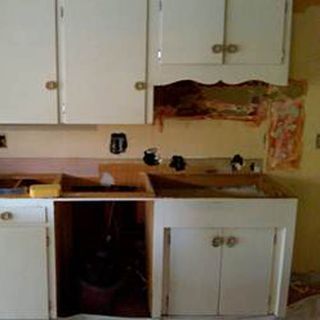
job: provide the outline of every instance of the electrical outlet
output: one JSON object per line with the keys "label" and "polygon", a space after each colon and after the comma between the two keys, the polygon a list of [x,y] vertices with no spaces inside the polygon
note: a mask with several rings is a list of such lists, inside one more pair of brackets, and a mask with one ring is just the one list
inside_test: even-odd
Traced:
{"label": "electrical outlet", "polygon": [[4,134],[0,134],[0,148],[7,148],[7,142],[6,135]]}
{"label": "electrical outlet", "polygon": [[316,137],[316,149],[320,149],[320,134],[317,134]]}

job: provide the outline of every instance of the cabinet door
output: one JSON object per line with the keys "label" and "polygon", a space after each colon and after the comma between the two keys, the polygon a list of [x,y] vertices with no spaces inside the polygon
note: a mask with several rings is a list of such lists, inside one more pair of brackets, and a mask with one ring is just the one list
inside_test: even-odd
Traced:
{"label": "cabinet door", "polygon": [[222,63],[222,51],[215,53],[212,51],[214,45],[222,45],[224,40],[225,0],[159,0],[159,4],[160,32],[159,36],[160,40],[160,54],[161,52],[160,62],[164,64],[205,64]]}
{"label": "cabinet door", "polygon": [[60,31],[59,36],[61,48],[60,52],[61,62],[60,69],[62,73],[61,80],[63,86],[61,94],[62,116],[62,122],[80,124],[136,124],[145,122],[145,101],[146,91],[141,88],[136,89],[136,82],[146,82],[146,36],[147,14],[147,0],[65,0],[64,10],[60,9]]}
{"label": "cabinet door", "polygon": [[46,243],[46,231],[45,227],[24,227],[0,227],[0,254],[1,258],[0,269],[0,319],[48,319],[48,287],[47,266]]}
{"label": "cabinet door", "polygon": [[228,0],[227,13],[226,36],[226,45],[234,44],[238,46],[238,51],[234,53],[226,53],[225,60],[226,64],[281,64],[284,56],[284,36],[286,16],[285,12],[286,0]]}
{"label": "cabinet door", "polygon": [[57,81],[56,70],[56,45],[55,41],[56,37],[55,20],[55,0],[0,0],[0,50],[1,54],[0,65],[0,85],[1,91],[0,114],[0,123],[24,123],[28,124],[35,123],[57,123],[57,90],[50,90],[46,89],[46,81]]}
{"label": "cabinet door", "polygon": [[[225,243],[223,251],[223,255],[221,273],[221,284],[219,313],[223,315],[264,315],[268,314],[269,308],[268,303],[271,285],[274,238],[275,229],[224,229],[224,235]],[[228,240],[231,236],[235,238],[237,243],[231,243],[232,247],[228,247]]]}
{"label": "cabinet door", "polygon": [[212,244],[213,239],[220,235],[220,231],[216,229],[171,228],[169,263],[168,300],[167,313],[170,315],[210,315],[217,314],[218,306],[219,275],[220,271],[220,266],[221,246],[215,248]]}

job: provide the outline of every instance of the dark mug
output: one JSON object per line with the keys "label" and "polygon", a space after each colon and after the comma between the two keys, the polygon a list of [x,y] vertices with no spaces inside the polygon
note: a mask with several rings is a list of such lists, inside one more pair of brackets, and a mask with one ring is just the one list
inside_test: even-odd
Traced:
{"label": "dark mug", "polygon": [[181,171],[185,170],[186,166],[186,164],[185,160],[182,156],[176,155],[174,155],[171,159],[170,165],[169,166],[177,171]]}
{"label": "dark mug", "polygon": [[160,164],[161,160],[159,155],[158,152],[157,148],[150,148],[146,150],[145,149],[144,154],[143,160],[147,165],[151,166],[155,166]]}
{"label": "dark mug", "polygon": [[110,152],[114,154],[118,154],[123,153],[125,152],[128,146],[128,144],[126,136],[124,133],[115,133],[111,134],[110,148]]}

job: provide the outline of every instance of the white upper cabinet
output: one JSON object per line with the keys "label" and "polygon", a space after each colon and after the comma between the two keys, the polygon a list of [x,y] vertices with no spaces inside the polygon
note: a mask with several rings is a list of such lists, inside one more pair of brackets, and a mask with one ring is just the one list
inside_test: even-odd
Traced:
{"label": "white upper cabinet", "polygon": [[146,84],[147,10],[147,0],[66,0],[59,3],[59,46],[61,95],[60,94],[61,122],[69,124],[145,124]]}
{"label": "white upper cabinet", "polygon": [[56,79],[57,81],[56,66],[56,43],[55,14],[55,0],[0,0],[0,50],[1,54],[0,65],[0,88],[1,93],[0,112],[0,123],[9,124],[19,123],[34,124],[52,124],[58,122]]}
{"label": "white upper cabinet", "polygon": [[236,83],[251,80],[262,80],[270,83],[281,84],[287,84],[288,76],[292,0],[153,0],[150,5],[149,62],[150,81],[153,85],[164,84],[186,79],[209,83],[214,83],[221,80],[227,83]]}
{"label": "white upper cabinet", "polygon": [[[284,33],[286,0],[228,0],[227,11],[228,22],[226,30],[225,42],[226,46],[225,63],[228,64],[281,64],[284,57]],[[227,53],[232,45],[236,52]]]}
{"label": "white upper cabinet", "polygon": [[[214,1],[210,0],[176,0],[172,1],[164,0],[161,5],[160,16],[162,31],[160,42],[161,63],[168,64],[222,63],[222,55],[212,55],[212,46],[215,44],[222,44],[224,40],[223,36],[224,28],[224,0],[218,0]],[[195,20],[196,17],[201,17],[201,19]]]}

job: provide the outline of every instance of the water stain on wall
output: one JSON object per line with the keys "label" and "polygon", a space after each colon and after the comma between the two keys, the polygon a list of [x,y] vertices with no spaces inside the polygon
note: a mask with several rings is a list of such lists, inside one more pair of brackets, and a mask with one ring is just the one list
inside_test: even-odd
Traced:
{"label": "water stain on wall", "polygon": [[304,119],[304,100],[307,90],[307,82],[291,80],[288,86],[276,86],[257,81],[252,81],[237,85],[230,85],[222,83],[211,85],[205,85],[190,81],[181,81],[176,83],[155,88],[155,121],[159,122],[162,127],[165,118],[192,119],[196,120],[203,119],[219,119],[248,122],[257,126],[267,119],[271,120],[268,133],[267,162],[268,170],[299,168],[302,150],[302,138]]}
{"label": "water stain on wall", "polygon": [[253,81],[238,85],[228,85],[223,83],[219,83],[212,85],[205,85],[191,81],[181,81],[176,83],[155,88],[155,111],[154,109],[155,121],[163,124],[164,119],[168,118],[193,119],[221,119],[243,121],[254,123],[258,125],[266,118],[267,104],[267,100],[266,95],[268,91],[268,87],[265,83]]}
{"label": "water stain on wall", "polygon": [[287,87],[270,87],[271,92],[276,98],[271,100],[270,109],[270,124],[268,132],[267,168],[270,170],[276,170],[298,169],[300,164],[302,153],[303,130],[305,117],[304,108],[304,99],[306,92],[306,86],[304,82],[291,81],[291,84]]}

